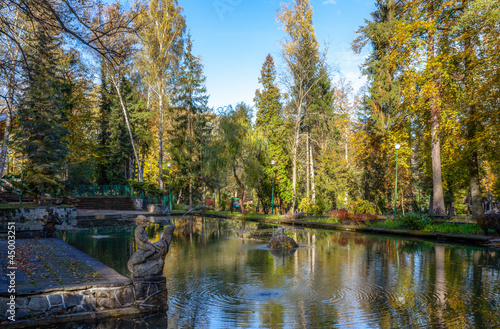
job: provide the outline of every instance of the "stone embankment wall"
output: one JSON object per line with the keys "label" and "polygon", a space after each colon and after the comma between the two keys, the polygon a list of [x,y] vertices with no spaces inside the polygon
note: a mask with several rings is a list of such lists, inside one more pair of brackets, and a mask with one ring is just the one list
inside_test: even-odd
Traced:
{"label": "stone embankment wall", "polygon": [[[3,209],[0,209],[0,231],[7,231],[7,222],[16,222],[16,231],[43,230],[43,221],[42,223],[43,216],[47,214],[47,207],[38,207],[36,208]],[[75,207],[51,207],[61,220],[63,224],[56,227],[59,229],[66,229],[76,227],[77,219],[77,212]]]}
{"label": "stone embankment wall", "polygon": [[81,289],[72,291],[60,290],[62,291],[40,292],[37,294],[28,295],[18,294],[15,300],[15,308],[14,313],[10,312],[9,297],[0,297],[0,322],[7,320],[10,314],[15,314],[15,321],[41,319],[65,316],[73,316],[87,312],[96,313],[110,311],[121,311],[122,314],[138,313],[139,310],[136,304],[134,287],[133,284],[126,285]]}

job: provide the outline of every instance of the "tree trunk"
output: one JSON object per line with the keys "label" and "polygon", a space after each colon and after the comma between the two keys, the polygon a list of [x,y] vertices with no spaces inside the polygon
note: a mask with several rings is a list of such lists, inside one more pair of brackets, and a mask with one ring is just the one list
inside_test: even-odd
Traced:
{"label": "tree trunk", "polygon": [[[472,216],[475,218],[483,213],[482,202],[482,196],[480,186],[479,172],[478,153],[475,141],[477,137],[477,130],[478,128],[475,116],[476,114],[476,106],[473,104],[469,104],[466,111],[467,117],[466,116],[467,124],[467,141],[469,152],[468,161],[470,185]],[[469,98],[469,102],[474,102],[475,98],[474,91],[473,80],[471,76],[473,70],[471,58],[473,50],[472,43],[469,37],[464,40],[464,47],[466,54],[464,69],[465,81],[465,91],[470,91],[473,93]]]}
{"label": "tree trunk", "polygon": [[311,183],[312,196],[312,200],[314,204],[316,202],[315,185],[315,181],[314,164],[313,153],[313,149],[309,144],[309,148],[310,156],[309,154],[310,164]]}
{"label": "tree trunk", "polygon": [[431,143],[433,178],[433,204],[432,213],[438,215],[445,215],[445,211],[443,189],[442,185],[441,164],[440,146],[439,125],[439,119],[437,118],[437,114],[434,114],[434,118],[431,119],[431,127],[432,145]]}
{"label": "tree trunk", "polygon": [[240,205],[242,216],[246,215],[245,214],[245,209],[244,204],[245,200],[245,190],[244,185],[241,185],[240,188]]}
{"label": "tree trunk", "polygon": [[160,93],[159,98],[159,117],[158,138],[158,143],[159,147],[158,154],[158,175],[159,189],[163,190],[164,188],[163,175],[163,100],[162,93]]}
{"label": "tree trunk", "polygon": [[218,185],[218,200],[217,211],[221,211],[222,207],[221,209],[221,204],[220,189],[220,185]]}
{"label": "tree trunk", "polygon": [[244,196],[245,190],[244,185],[241,181],[237,175],[235,166],[233,166],[233,174],[237,184],[239,188],[240,198],[240,204],[241,212],[243,216],[245,215],[244,202]]}
{"label": "tree trunk", "polygon": [[309,140],[310,135],[309,130],[306,135],[306,197],[309,198],[310,196],[310,151],[309,153],[310,147],[310,138]]}
{"label": "tree trunk", "polygon": [[141,170],[139,166],[139,160],[137,151],[135,145],[131,128],[127,112],[119,87],[115,78],[113,74],[111,74],[111,79],[119,97],[120,102],[123,112],[127,127],[131,144],[133,149],[134,154],[138,168],[139,172],[139,176],[143,176]]}
{"label": "tree trunk", "polygon": [[10,138],[10,131],[12,124],[12,113],[14,106],[14,102],[16,83],[16,75],[15,73],[17,61],[14,59],[17,59],[19,50],[16,46],[15,50],[11,54],[11,64],[9,69],[4,69],[4,73],[7,78],[8,76],[7,90],[6,104],[7,106],[6,117],[4,134],[0,154],[0,180],[3,176],[3,172],[7,156],[8,143]]}
{"label": "tree trunk", "polygon": [[193,185],[191,181],[191,180],[190,178],[189,187],[189,209],[192,209],[193,207],[193,200],[192,195],[193,197],[192,189]]}
{"label": "tree trunk", "polygon": [[473,218],[477,218],[477,216],[483,214],[482,201],[482,196],[480,187],[479,176],[478,155],[476,150],[474,150],[471,155],[469,159],[469,168],[470,184],[471,194],[472,214]]}
{"label": "tree trunk", "polygon": [[40,206],[44,206],[45,204],[45,199],[44,195],[45,193],[44,189],[44,185],[42,184],[40,188]]}
{"label": "tree trunk", "polygon": [[[179,205],[181,201],[182,197],[182,191],[184,190],[180,189],[178,197],[176,204]],[[173,198],[173,193],[172,196]]]}
{"label": "tree trunk", "polygon": [[11,120],[12,98],[11,100],[10,95],[7,100],[7,108],[6,115],[5,128],[3,136],[3,140],[0,153],[0,179],[2,178],[7,156],[7,152],[8,144],[10,138]]}
{"label": "tree trunk", "polygon": [[[441,146],[440,141],[440,110],[437,99],[439,96],[437,83],[433,80],[437,79],[431,71],[432,94],[430,97],[430,111],[431,139],[431,153],[433,177],[433,207],[431,210],[432,213],[438,215],[445,215],[445,210],[443,190],[442,185],[441,162],[441,157],[440,150]],[[434,33],[429,29],[427,39],[427,65],[431,65],[434,59]],[[433,23],[434,17],[434,0],[429,0],[428,9],[428,21],[429,25]]]}
{"label": "tree trunk", "polygon": [[300,108],[298,111],[298,115],[296,120],[294,140],[293,149],[292,172],[292,199],[291,210],[289,210],[293,213],[296,203],[297,178],[297,155],[299,142],[300,130],[300,124],[301,120],[300,118],[301,112]]}

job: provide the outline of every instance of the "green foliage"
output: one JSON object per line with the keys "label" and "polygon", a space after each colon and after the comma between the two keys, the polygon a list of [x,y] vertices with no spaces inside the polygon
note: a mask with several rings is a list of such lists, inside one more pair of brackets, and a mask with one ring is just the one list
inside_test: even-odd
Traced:
{"label": "green foliage", "polygon": [[380,210],[377,205],[367,200],[363,200],[361,199],[359,200],[354,200],[350,202],[348,208],[351,212],[356,213],[364,213],[375,214],[380,213]]}
{"label": "green foliage", "polygon": [[175,210],[182,211],[188,211],[190,209],[189,206],[190,205],[184,204],[180,203],[182,204],[176,204],[175,206]]}
{"label": "green foliage", "polygon": [[378,222],[373,224],[373,226],[378,227],[390,229],[403,229],[407,228],[406,225],[406,223],[397,220],[395,221],[392,219],[386,219],[388,220]]}
{"label": "green foliage", "polygon": [[[264,89],[256,91],[254,101],[257,109],[255,130],[259,131],[267,141],[267,148],[259,160],[264,171],[256,188],[259,199],[260,198],[264,212],[268,211],[271,207],[272,191],[272,183],[274,179],[274,203],[290,203],[292,194],[291,184],[289,176],[291,167],[291,158],[286,146],[287,136],[287,127],[283,118],[284,117],[283,108],[281,104],[281,98],[280,91],[275,82],[276,76],[276,72],[273,57],[268,55],[263,65],[259,81],[262,85]],[[271,160],[276,161],[273,167]]]}
{"label": "green foliage", "polygon": [[[123,114],[123,110],[117,93],[114,87],[110,85],[108,79],[105,66],[101,70],[101,78],[100,99],[98,120],[99,122],[99,134],[97,168],[97,182],[101,185],[125,185],[128,179],[133,179],[135,166],[133,149]],[[146,107],[146,103],[139,97],[135,87],[129,79],[123,76],[120,81],[119,89],[129,116],[132,128],[132,133],[134,140],[138,146],[144,153],[148,150],[152,142],[152,134],[149,128],[149,121],[151,116]]]}
{"label": "green foliage", "polygon": [[173,119],[169,131],[169,139],[170,145],[168,149],[171,157],[176,166],[175,178],[179,186],[192,194],[201,189],[202,184],[207,184],[208,180],[215,177],[207,169],[203,173],[203,168],[209,160],[208,146],[210,135],[208,124],[208,109],[207,104],[208,98],[205,85],[206,78],[203,74],[203,66],[199,57],[195,57],[192,52],[192,41],[190,35],[188,35],[182,63],[176,85],[176,92],[173,102],[172,115]]}
{"label": "green foliage", "polygon": [[149,196],[159,196],[165,193],[165,191],[158,188],[157,185],[149,182],[139,182],[131,180],[127,181],[132,189],[133,188],[135,191],[139,191],[144,193]]}
{"label": "green foliage", "polygon": [[[475,223],[467,224],[455,223],[451,222],[447,222],[439,224],[435,224],[427,220],[420,221],[418,225],[421,230],[429,232],[436,232],[452,234],[464,234],[468,235],[475,234],[480,234],[481,230],[479,226]],[[383,228],[394,229],[408,229],[408,222],[399,220],[394,221],[391,219],[387,219],[387,220],[374,223],[369,225]]]}
{"label": "green foliage", "polygon": [[315,216],[322,216],[323,214],[326,210],[327,206],[324,202],[323,197],[320,195],[316,197],[316,201],[314,204],[314,212],[313,212]]}
{"label": "green foliage", "polygon": [[400,221],[401,222],[403,227],[408,229],[415,230],[422,230],[428,225],[433,223],[433,221],[429,216],[428,214],[424,214],[418,213],[410,212],[405,214],[398,217],[398,221]]}
{"label": "green foliage", "polygon": [[468,224],[460,224],[447,222],[440,224],[427,224],[424,228],[425,231],[434,232],[439,232],[453,234],[459,234],[474,235],[481,234],[482,230],[478,225],[474,223]]}
{"label": "green foliage", "polygon": [[308,213],[313,213],[314,211],[314,204],[311,198],[303,198],[300,203],[298,207],[298,208],[301,212]]}
{"label": "green foliage", "polygon": [[60,55],[62,51],[59,40],[47,30],[41,29],[36,29],[31,37],[30,41],[32,52],[27,54],[30,67],[25,73],[24,80],[26,87],[20,99],[20,103],[16,117],[17,127],[15,131],[14,142],[16,148],[26,160],[25,175],[28,187],[43,196],[47,187],[53,188],[61,185],[62,178],[60,175],[65,168],[65,159],[70,154],[67,137],[70,133],[64,125],[67,120],[67,114],[65,110],[67,103],[64,93],[65,80],[58,65],[61,61]]}

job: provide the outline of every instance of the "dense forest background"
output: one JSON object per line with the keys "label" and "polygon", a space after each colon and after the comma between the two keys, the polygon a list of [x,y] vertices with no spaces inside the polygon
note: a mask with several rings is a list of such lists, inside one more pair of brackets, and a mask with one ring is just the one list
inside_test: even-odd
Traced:
{"label": "dense forest background", "polygon": [[181,9],[176,0],[141,1],[126,9],[118,3],[107,5],[91,0],[62,2],[55,0],[27,2],[1,0],[0,41],[0,105],[5,129],[0,154],[0,176],[15,187],[28,189],[42,200],[47,195],[71,195],[80,185],[149,185],[153,195],[172,190],[175,202],[192,207],[210,197],[222,210],[230,197],[239,196],[243,210],[253,210],[257,204],[264,213],[270,212],[272,199],[281,214],[296,209],[320,214],[330,209],[347,208],[355,212],[388,213],[396,206],[399,211],[428,211],[439,215],[471,212],[475,216],[483,212],[482,199],[497,200],[500,194],[500,9],[499,0],[376,0],[376,11],[360,30],[351,47],[356,53],[367,47],[371,52],[361,70],[369,78],[366,87],[357,95],[347,80],[338,78],[326,59],[326,46],[317,42],[312,17],[314,12],[309,0],[295,0],[283,3],[276,14],[286,36],[281,40],[283,71],[278,73],[272,55],[264,58],[254,107],[243,103],[216,109],[209,108],[201,57],[193,53],[193,43]]}

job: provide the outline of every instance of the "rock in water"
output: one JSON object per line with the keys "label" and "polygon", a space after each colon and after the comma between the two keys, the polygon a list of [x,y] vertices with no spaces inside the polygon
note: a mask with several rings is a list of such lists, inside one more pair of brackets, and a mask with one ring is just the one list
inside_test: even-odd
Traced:
{"label": "rock in water", "polygon": [[268,243],[267,247],[272,249],[276,249],[287,250],[298,248],[299,246],[296,241],[286,235],[282,234],[284,235],[279,235],[275,237]]}

